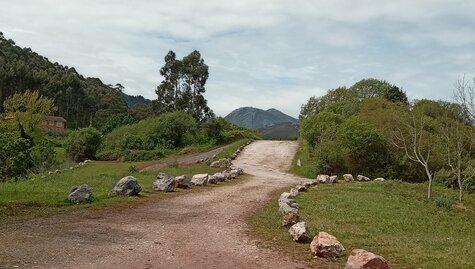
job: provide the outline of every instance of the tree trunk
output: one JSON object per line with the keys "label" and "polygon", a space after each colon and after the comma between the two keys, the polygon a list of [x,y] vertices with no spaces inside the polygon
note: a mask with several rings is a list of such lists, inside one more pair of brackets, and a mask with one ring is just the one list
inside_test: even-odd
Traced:
{"label": "tree trunk", "polygon": [[429,184],[428,189],[427,198],[430,199],[432,194],[432,175],[429,170],[427,166],[425,166],[425,169],[429,180]]}
{"label": "tree trunk", "polygon": [[459,201],[462,202],[463,200],[463,188],[461,178],[462,177],[458,176],[459,193]]}

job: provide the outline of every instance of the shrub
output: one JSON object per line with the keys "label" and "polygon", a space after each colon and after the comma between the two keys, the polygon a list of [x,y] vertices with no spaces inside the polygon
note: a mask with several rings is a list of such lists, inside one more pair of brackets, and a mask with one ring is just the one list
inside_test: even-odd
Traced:
{"label": "shrub", "polygon": [[129,165],[128,171],[129,173],[133,173],[138,172],[138,170],[136,166],[135,165],[131,165],[130,167]]}
{"label": "shrub", "polygon": [[58,161],[55,149],[55,144],[51,141],[42,137],[38,137],[40,138],[35,139],[35,143],[31,150],[31,155],[35,170],[40,171],[44,171],[50,169],[59,162]]}
{"label": "shrub", "polygon": [[95,155],[100,145],[101,141],[101,133],[95,128],[90,127],[86,128],[79,129],[70,133],[68,137],[68,149],[67,149],[69,157],[74,161],[78,162],[82,161],[86,159],[95,159]]}
{"label": "shrub", "polygon": [[29,140],[20,137],[17,132],[5,126],[0,125],[0,181],[4,181],[10,179],[17,179],[26,176],[27,172],[33,167],[33,162],[30,153],[31,148]]}
{"label": "shrub", "polygon": [[447,210],[451,210],[454,202],[450,197],[446,196],[438,196],[434,198],[434,201],[437,207],[442,208]]}
{"label": "shrub", "polygon": [[463,185],[464,189],[470,193],[474,193],[475,191],[475,177],[470,177],[472,178],[465,179],[463,183]]}

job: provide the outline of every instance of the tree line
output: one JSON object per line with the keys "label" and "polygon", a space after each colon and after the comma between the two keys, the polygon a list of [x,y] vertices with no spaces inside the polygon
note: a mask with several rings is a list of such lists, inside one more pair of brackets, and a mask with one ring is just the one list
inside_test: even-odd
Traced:
{"label": "tree line", "polygon": [[474,102],[475,94],[474,89],[475,81],[462,79],[456,84],[454,102],[427,100],[428,99],[409,101],[404,91],[388,82],[374,79],[364,79],[349,87],[342,87],[330,90],[324,96],[311,98],[302,107],[300,117],[302,121],[301,133],[308,146],[315,173],[347,173],[364,174],[375,177],[383,177],[413,182],[428,182],[427,196],[430,198],[432,194],[432,184],[434,180],[449,187],[457,188],[460,192],[459,199],[463,200],[463,190],[475,191],[475,151]]}

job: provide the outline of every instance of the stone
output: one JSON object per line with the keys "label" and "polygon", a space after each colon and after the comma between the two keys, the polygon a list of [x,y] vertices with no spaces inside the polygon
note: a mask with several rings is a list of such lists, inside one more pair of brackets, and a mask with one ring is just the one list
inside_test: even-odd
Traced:
{"label": "stone", "polygon": [[299,192],[296,188],[292,188],[290,191],[290,196],[292,197],[296,197],[299,193]]}
{"label": "stone", "polygon": [[283,199],[290,199],[294,196],[290,195],[292,194],[288,192],[284,192],[280,195],[280,199],[278,200]]}
{"label": "stone", "polygon": [[373,180],[377,182],[381,182],[385,181],[385,179],[380,177]]}
{"label": "stone", "polygon": [[307,191],[307,187],[304,186],[299,184],[300,185],[297,185],[293,188],[295,189],[299,192],[302,192]]}
{"label": "stone", "polygon": [[330,176],[329,181],[331,181],[329,182],[333,184],[334,183],[338,183],[338,176],[334,175],[335,176]]}
{"label": "stone", "polygon": [[309,188],[319,183],[316,181],[301,181],[299,185],[303,186],[308,189]]}
{"label": "stone", "polygon": [[217,177],[213,175],[212,175],[208,177],[208,183],[211,184],[217,184],[218,182]]}
{"label": "stone", "polygon": [[289,228],[289,233],[294,241],[297,242],[304,242],[310,239],[308,230],[305,222],[299,222],[291,226],[290,230]]}
{"label": "stone", "polygon": [[315,236],[313,240],[310,245],[310,248],[313,254],[320,257],[334,259],[342,257],[344,254],[345,250],[342,244],[333,236],[325,232],[319,232],[318,236]]}
{"label": "stone", "polygon": [[231,166],[231,161],[228,159],[222,158],[224,159],[220,159],[211,163],[210,167],[217,168],[227,168]]}
{"label": "stone", "polygon": [[197,174],[192,177],[191,182],[193,185],[204,186],[206,186],[208,183],[208,174]]}
{"label": "stone", "polygon": [[370,181],[370,178],[367,177],[362,175],[358,175],[357,177],[357,181]]}
{"label": "stone", "polygon": [[278,202],[279,202],[279,207],[282,204],[287,204],[291,207],[298,209],[299,207],[298,203],[293,199],[282,197],[281,197]]}
{"label": "stone", "polygon": [[346,182],[350,182],[354,181],[353,175],[349,174],[345,174],[344,173],[343,178]]}
{"label": "stone", "polygon": [[226,180],[226,176],[222,173],[218,173],[220,172],[216,173],[212,176],[216,177],[217,181],[220,182],[224,182]]}
{"label": "stone", "polygon": [[330,183],[330,177],[327,175],[318,175],[316,181],[320,184]]}
{"label": "stone", "polygon": [[299,158],[297,161],[297,166],[301,167],[301,161]]}
{"label": "stone", "polygon": [[78,186],[74,186],[72,187],[68,196],[68,200],[73,203],[89,202],[92,201],[93,197],[92,189],[86,184],[85,184]]}
{"label": "stone", "polygon": [[354,249],[348,258],[345,269],[391,269],[386,259],[381,256],[375,254],[362,249]]}
{"label": "stone", "polygon": [[287,214],[291,212],[295,214],[298,214],[298,208],[292,207],[289,204],[285,203],[279,203],[279,212],[282,216],[283,215]]}
{"label": "stone", "polygon": [[238,178],[239,176],[239,171],[236,169],[234,169],[229,172],[232,179]]}
{"label": "stone", "polygon": [[177,188],[187,189],[191,189],[192,188],[192,184],[191,182],[186,176],[182,175],[183,176],[178,176],[174,178],[176,185]]}
{"label": "stone", "polygon": [[133,196],[135,196],[139,194],[142,190],[142,189],[136,178],[132,176],[127,176],[118,181],[115,185],[112,191],[114,193],[118,195]]}
{"label": "stone", "polygon": [[176,181],[175,181],[174,177],[168,175],[164,173],[160,173],[153,184],[153,189],[156,191],[173,192],[177,185]]}
{"label": "stone", "polygon": [[288,212],[282,216],[282,226],[291,226],[299,222],[299,215],[293,212]]}

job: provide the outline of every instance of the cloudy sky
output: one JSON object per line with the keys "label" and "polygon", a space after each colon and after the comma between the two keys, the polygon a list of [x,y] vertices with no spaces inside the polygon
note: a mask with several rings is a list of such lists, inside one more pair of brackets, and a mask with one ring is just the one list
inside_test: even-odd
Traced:
{"label": "cloudy sky", "polygon": [[122,83],[129,94],[139,94],[151,99],[155,98],[155,89],[161,80],[159,69],[167,52],[173,49],[180,58],[197,48],[211,69],[206,94],[210,106],[217,114],[223,116],[240,106],[252,106],[265,109],[273,107],[297,117],[301,105],[312,95],[323,95],[327,89],[350,85],[363,78],[375,78],[384,79],[403,88],[411,98],[451,99],[454,82],[463,74],[475,75],[475,0],[404,0],[392,1],[370,0],[314,0],[262,0],[216,1],[144,0],[127,1],[109,0],[66,1],[52,0],[20,1],[0,0],[0,29],[7,38],[12,38],[19,46],[28,47],[52,60],[75,68],[84,75],[98,77],[108,84]]}

